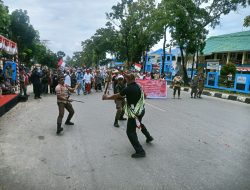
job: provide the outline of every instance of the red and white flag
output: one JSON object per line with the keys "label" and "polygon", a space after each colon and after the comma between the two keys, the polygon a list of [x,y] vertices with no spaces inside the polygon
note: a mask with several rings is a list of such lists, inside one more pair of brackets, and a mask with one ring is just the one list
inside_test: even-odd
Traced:
{"label": "red and white flag", "polygon": [[65,67],[67,65],[65,64],[67,63],[63,62],[63,58],[60,58],[58,62],[58,67]]}
{"label": "red and white flag", "polygon": [[134,66],[137,71],[140,71],[142,67],[142,65],[140,64],[135,63],[135,66]]}
{"label": "red and white flag", "polygon": [[2,36],[0,34],[0,49],[4,48],[3,47],[3,40],[4,40]]}
{"label": "red and white flag", "polygon": [[63,62],[63,59],[61,57],[58,62],[58,66],[61,66]]}

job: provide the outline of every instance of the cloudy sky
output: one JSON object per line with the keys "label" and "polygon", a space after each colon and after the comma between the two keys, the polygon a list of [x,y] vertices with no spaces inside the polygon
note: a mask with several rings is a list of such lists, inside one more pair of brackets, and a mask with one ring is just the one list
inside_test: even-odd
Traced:
{"label": "cloudy sky", "polygon": [[[91,37],[97,29],[105,26],[106,20],[105,12],[110,12],[112,6],[117,4],[121,0],[3,0],[4,4],[9,7],[10,12],[17,9],[27,10],[30,18],[30,22],[36,30],[38,30],[40,34],[40,39],[46,41],[48,46],[52,51],[56,52],[60,50],[65,52],[67,55],[72,56],[74,51],[81,51],[81,42]],[[250,30],[250,28],[243,28],[243,20],[245,16],[250,14],[250,7],[242,9],[236,13],[232,13],[226,16],[223,16],[221,20],[221,25],[217,26],[216,29],[210,30],[210,36],[243,31]],[[159,42],[153,49],[161,48],[162,44],[163,43]]]}

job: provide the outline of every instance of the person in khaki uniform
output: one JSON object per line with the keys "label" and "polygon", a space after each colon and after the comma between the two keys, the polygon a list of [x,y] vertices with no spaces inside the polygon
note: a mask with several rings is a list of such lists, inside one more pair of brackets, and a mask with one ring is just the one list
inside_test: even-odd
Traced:
{"label": "person in khaki uniform", "polygon": [[204,77],[203,73],[200,73],[198,76],[198,90],[197,97],[200,98],[201,98],[201,95],[203,91],[204,87]]}
{"label": "person in khaki uniform", "polygon": [[[115,118],[114,127],[119,127],[118,120],[125,120],[127,119],[122,116],[124,116],[124,112],[123,108],[125,104],[125,100],[124,98],[120,98],[115,100],[116,108],[117,109]],[[121,93],[119,92],[123,91],[126,86],[125,85],[124,77],[122,75],[118,75],[117,78],[117,83],[114,90],[114,94]]]}
{"label": "person in khaki uniform", "polygon": [[178,98],[180,98],[180,94],[181,84],[183,82],[182,77],[178,74],[176,74],[172,82],[173,82],[173,91],[174,89],[173,94],[173,98],[175,98],[176,92],[177,90],[178,92]]}
{"label": "person in khaki uniform", "polygon": [[59,114],[57,120],[57,134],[60,134],[61,131],[63,131],[63,128],[61,127],[62,121],[64,114],[64,107],[69,113],[69,114],[65,123],[67,125],[74,125],[74,123],[70,121],[74,114],[74,110],[71,103],[72,101],[73,100],[69,99],[69,93],[72,92],[73,94],[78,87],[78,85],[75,86],[75,88],[72,88],[64,84],[64,76],[61,76],[59,79],[58,84],[55,89],[57,96],[57,103],[59,110]]}
{"label": "person in khaki uniform", "polygon": [[197,74],[195,74],[193,79],[192,80],[190,85],[191,87],[191,98],[196,98],[197,97],[198,89],[197,90],[198,86],[198,82],[199,80]]}

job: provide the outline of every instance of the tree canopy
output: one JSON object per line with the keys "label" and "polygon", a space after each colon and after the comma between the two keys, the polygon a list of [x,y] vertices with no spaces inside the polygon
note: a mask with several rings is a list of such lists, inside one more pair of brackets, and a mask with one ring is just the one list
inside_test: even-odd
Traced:
{"label": "tree canopy", "polygon": [[4,36],[8,37],[8,29],[10,25],[10,18],[8,8],[4,5],[2,0],[0,0],[0,34],[2,34]]}

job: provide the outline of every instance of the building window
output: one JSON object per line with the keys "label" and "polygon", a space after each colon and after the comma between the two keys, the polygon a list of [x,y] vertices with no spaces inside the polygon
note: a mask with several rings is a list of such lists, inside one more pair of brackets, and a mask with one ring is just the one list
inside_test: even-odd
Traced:
{"label": "building window", "polygon": [[222,54],[220,53],[217,54],[217,59],[221,60],[222,58]]}
{"label": "building window", "polygon": [[236,60],[236,53],[230,53],[230,60]]}
{"label": "building window", "polygon": [[246,59],[249,60],[250,60],[250,53],[247,53],[246,55]]}

